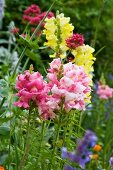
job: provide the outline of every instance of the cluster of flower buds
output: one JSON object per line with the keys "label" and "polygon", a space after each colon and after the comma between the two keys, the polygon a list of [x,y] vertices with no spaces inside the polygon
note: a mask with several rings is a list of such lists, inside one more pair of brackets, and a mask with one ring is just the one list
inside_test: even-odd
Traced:
{"label": "cluster of flower buds", "polygon": [[[41,13],[40,7],[38,5],[34,4],[33,4],[30,6],[24,11],[23,20],[29,22],[30,25],[35,26],[39,24],[42,19],[43,19],[47,12],[43,12]],[[54,16],[55,15],[51,12],[49,12],[47,18],[50,18]],[[44,26],[44,22],[42,25],[42,29]]]}

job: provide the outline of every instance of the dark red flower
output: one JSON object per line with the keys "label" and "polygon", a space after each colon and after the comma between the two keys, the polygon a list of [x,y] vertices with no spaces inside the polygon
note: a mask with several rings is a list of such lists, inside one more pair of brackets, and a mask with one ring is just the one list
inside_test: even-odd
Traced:
{"label": "dark red flower", "polygon": [[72,49],[76,49],[78,46],[82,46],[84,43],[84,39],[83,35],[76,33],[78,34],[74,34],[66,40],[67,46]]}

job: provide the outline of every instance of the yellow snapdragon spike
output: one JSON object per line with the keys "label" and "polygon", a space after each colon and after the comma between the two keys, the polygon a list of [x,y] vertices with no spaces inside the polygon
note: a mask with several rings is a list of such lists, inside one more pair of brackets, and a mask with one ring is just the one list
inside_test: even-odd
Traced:
{"label": "yellow snapdragon spike", "polygon": [[81,46],[80,46],[73,50],[72,49],[72,53],[74,57],[73,63],[74,61],[77,65],[82,66],[84,67],[86,74],[90,76],[91,78],[92,76],[93,68],[92,64],[93,65],[95,58],[92,54],[94,51],[94,49],[88,45],[83,44],[85,45]]}
{"label": "yellow snapdragon spike", "polygon": [[70,22],[70,18],[68,17],[64,17],[64,14],[61,13],[56,16],[56,17],[57,18],[53,17],[49,19],[46,19],[45,28],[43,32],[46,36],[47,42],[44,43],[45,46],[49,46],[50,48],[54,50],[54,54],[52,55],[49,56],[54,58],[59,56],[55,55],[58,54],[59,54],[60,59],[61,58],[65,58],[66,56],[66,51],[69,49],[66,44],[66,39],[72,35],[73,33],[74,26],[70,23],[68,22]]}

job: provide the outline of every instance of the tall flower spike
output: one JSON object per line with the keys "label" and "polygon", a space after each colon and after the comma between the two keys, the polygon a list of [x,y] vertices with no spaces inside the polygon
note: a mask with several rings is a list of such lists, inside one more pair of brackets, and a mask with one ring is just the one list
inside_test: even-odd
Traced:
{"label": "tall flower spike", "polygon": [[62,98],[63,100],[63,105],[64,109],[69,111],[70,110],[72,109],[83,110],[85,109],[86,100],[89,99],[88,94],[89,93],[91,92],[91,88],[90,88],[89,84],[91,80],[86,74],[83,67],[80,67],[76,65],[71,63],[72,62],[63,65],[61,62],[60,58],[56,59],[54,59],[50,64],[50,69],[48,69],[49,73],[47,75],[48,81],[49,79],[49,84],[48,84],[51,90],[52,97],[52,101],[54,99],[58,105],[62,102]]}
{"label": "tall flower spike", "polygon": [[60,13],[62,14],[57,15],[55,19],[55,17],[49,18],[51,19],[46,19],[46,21],[45,28],[43,32],[46,36],[47,42],[44,43],[44,45],[48,46],[54,50],[54,54],[52,55],[49,56],[55,58],[56,57],[65,58],[66,56],[66,52],[68,49],[67,45],[66,44],[66,39],[71,36],[72,36],[74,27],[73,26],[73,25],[68,22],[70,22],[70,18],[64,17],[64,14]]}

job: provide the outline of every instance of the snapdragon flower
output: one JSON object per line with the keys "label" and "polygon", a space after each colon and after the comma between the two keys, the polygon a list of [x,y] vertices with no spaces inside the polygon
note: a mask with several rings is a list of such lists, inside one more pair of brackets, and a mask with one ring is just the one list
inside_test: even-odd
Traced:
{"label": "snapdragon flower", "polygon": [[27,109],[29,109],[30,105],[30,102],[33,101],[33,102],[36,106],[38,109],[39,115],[44,118],[42,119],[47,119],[51,117],[51,118],[54,117],[54,114],[52,109],[47,105],[47,101],[49,89],[47,85],[47,84],[46,80],[45,82],[42,76],[39,72],[36,72],[30,73],[29,69],[28,71],[27,69],[24,73],[19,75],[16,84],[16,88],[18,91],[19,92],[15,95],[19,97],[19,100],[13,104],[16,106],[21,107]]}
{"label": "snapdragon flower", "polygon": [[100,99],[102,99],[106,100],[113,97],[113,88],[111,88],[107,85],[102,84],[98,83],[97,94],[98,95]]}
{"label": "snapdragon flower", "polygon": [[74,63],[80,66],[83,66],[87,75],[92,78],[92,74],[94,70],[93,68],[93,64],[95,60],[95,57],[93,56],[94,48],[93,48],[88,45],[83,44],[82,46],[78,46],[76,49],[72,50],[72,53],[74,57],[73,63]]}
{"label": "snapdragon flower", "polygon": [[44,27],[45,27],[44,31],[43,32],[46,36],[47,42],[44,43],[44,45],[48,46],[54,50],[54,54],[49,56],[54,58],[59,55],[60,58],[65,58],[66,56],[66,52],[68,49],[67,45],[66,44],[66,39],[72,35],[73,34],[73,30],[74,28],[72,24],[70,23],[68,22],[70,22],[70,18],[68,17],[64,17],[64,14],[61,13],[56,16],[56,18],[54,17],[45,20],[46,22]]}
{"label": "snapdragon flower", "polygon": [[32,73],[28,70],[27,70],[22,74],[19,75],[16,84],[16,88],[19,92],[16,94],[19,98],[19,100],[18,101],[14,103],[14,105],[27,109],[29,109],[31,100],[34,104],[35,104],[38,109],[39,115],[45,119],[51,118],[55,118],[55,113],[61,109],[61,107],[66,111],[70,111],[71,109],[84,110],[88,99],[91,96],[87,96],[89,95],[91,91],[91,86],[90,88],[89,84],[91,80],[85,73],[84,68],[71,63],[72,62],[63,65],[61,62],[60,58],[56,59],[54,59],[50,64],[50,69],[49,67],[47,76],[48,80],[48,83],[44,80],[42,75],[38,72],[32,72]]}
{"label": "snapdragon flower", "polygon": [[[61,58],[63,59],[67,57],[68,59],[74,63],[79,66],[83,66],[87,75],[91,78],[92,78],[93,74],[93,65],[95,58],[93,55],[94,49],[88,45],[85,45],[84,43],[84,39],[83,35],[76,33],[77,34],[73,34],[74,27],[70,22],[70,18],[68,18],[64,17],[64,14],[59,14],[55,17],[57,18],[53,17],[49,19],[46,19],[46,21],[43,32],[46,36],[47,42],[46,42],[43,44],[53,49],[54,53],[50,55],[50,57],[55,58]],[[70,60],[70,55],[74,56],[72,60]],[[69,52],[69,56],[67,56],[68,54],[68,50]],[[91,83],[92,85],[92,82]]]}
{"label": "snapdragon flower", "polygon": [[63,108],[66,110],[70,111],[71,109],[84,110],[85,108],[86,100],[90,97],[88,96],[91,91],[89,84],[91,80],[85,73],[84,68],[71,63],[72,62],[63,65],[61,62],[60,58],[57,59],[54,59],[50,64],[50,69],[48,70],[49,72],[47,75],[48,80],[49,78],[49,83],[48,85],[51,89],[51,97],[55,99],[58,103],[58,105],[63,101]]}

